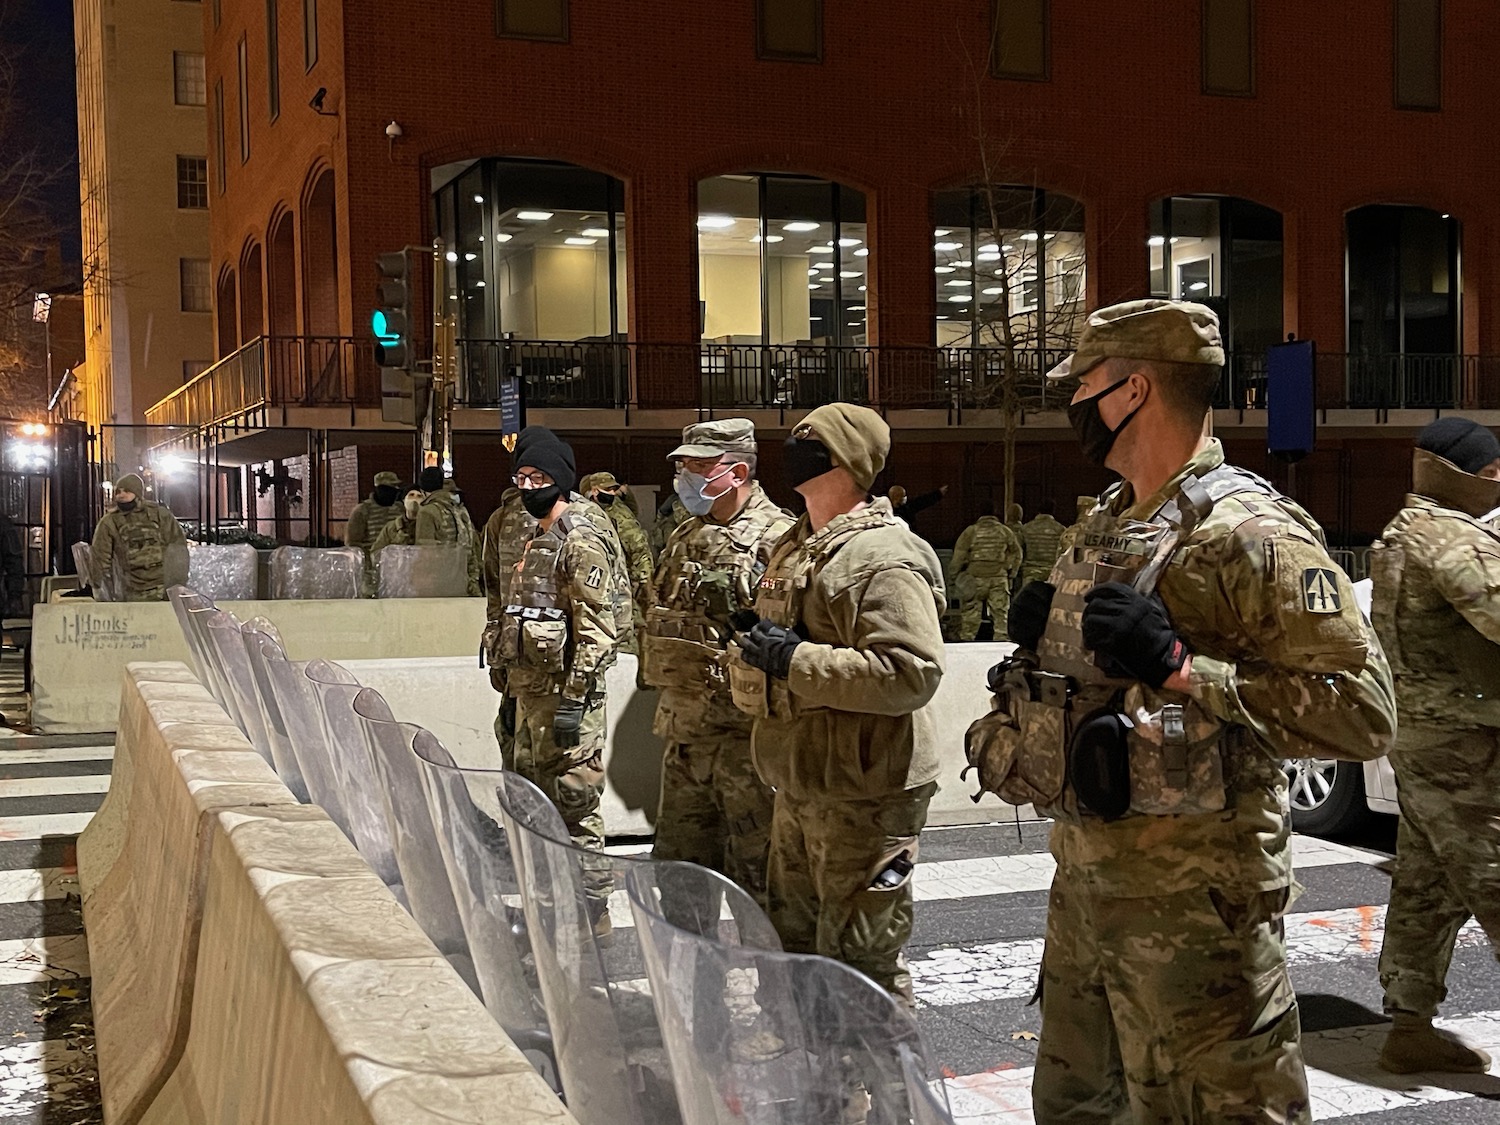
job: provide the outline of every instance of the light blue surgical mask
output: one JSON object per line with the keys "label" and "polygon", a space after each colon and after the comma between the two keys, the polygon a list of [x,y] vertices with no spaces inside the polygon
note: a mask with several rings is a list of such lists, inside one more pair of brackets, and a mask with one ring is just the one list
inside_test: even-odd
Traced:
{"label": "light blue surgical mask", "polygon": [[720,494],[713,496],[706,495],[707,486],[733,472],[732,466],[726,466],[721,472],[711,477],[707,477],[682,469],[676,478],[675,487],[678,498],[691,516],[703,516],[709,513]]}

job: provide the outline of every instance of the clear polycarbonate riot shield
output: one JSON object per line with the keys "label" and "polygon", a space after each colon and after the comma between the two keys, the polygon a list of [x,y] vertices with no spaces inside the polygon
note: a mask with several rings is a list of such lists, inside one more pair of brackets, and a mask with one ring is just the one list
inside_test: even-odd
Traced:
{"label": "clear polycarbonate riot shield", "polygon": [[423,731],[412,741],[438,842],[480,984],[480,993],[489,1011],[545,1077],[558,1086],[550,1034],[530,952],[515,861],[510,839],[502,826],[500,770],[460,768],[435,736]]}
{"label": "clear polycarbonate riot shield", "polygon": [[188,551],[188,587],[206,596],[219,600],[254,600],[257,596],[258,557],[255,548],[247,544],[232,545],[190,544]]}
{"label": "clear polycarbonate riot shield", "polygon": [[419,764],[412,747],[417,735],[428,734],[422,728],[396,721],[385,699],[372,688],[363,688],[354,699],[353,708],[361,726],[392,835],[393,849],[412,915],[431,940],[478,994],[480,988],[425,796]]}
{"label": "clear polycarbonate riot shield", "polygon": [[303,673],[311,683],[318,705],[336,780],[354,843],[365,860],[409,911],[410,907],[394,851],[393,834],[379,780],[365,740],[362,721],[352,706],[362,688],[346,670],[322,659],[308,662]]}
{"label": "clear polycarbonate riot shield", "polygon": [[72,553],[75,564],[75,569],[80,579],[80,586],[93,584],[93,600],[103,602],[114,602],[124,600],[124,585],[122,569],[118,557],[106,573],[99,575],[97,583],[93,581],[92,568],[92,553],[91,544],[80,542],[72,545]]}
{"label": "clear polycarbonate riot shield", "polygon": [[218,609],[206,617],[206,637],[218,665],[224,672],[228,703],[225,709],[235,723],[261,755],[274,767],[269,738],[263,726],[254,678],[241,633],[241,623],[231,614]]}
{"label": "clear polycarbonate riot shield", "polygon": [[551,1030],[564,1099],[580,1125],[674,1125],[681,1120],[660,1028],[649,995],[637,934],[622,897],[612,913],[607,895],[611,885],[618,887],[626,869],[643,862],[605,856],[573,846],[558,811],[541,791],[518,774],[504,773],[500,813],[514,852],[533,959]]}
{"label": "clear polycarbonate riot shield", "polygon": [[278,660],[283,666],[287,663],[284,652],[275,635],[262,631],[261,623],[269,624],[263,617],[241,624],[241,635],[255,683],[262,725],[269,741],[273,767],[282,781],[300,802],[307,803],[311,798],[292,744],[290,732],[272,678],[271,661]]}
{"label": "clear polycarbonate riot shield", "polygon": [[377,575],[377,597],[384,598],[462,597],[467,595],[469,550],[461,545],[393,546],[383,547],[374,558]]}
{"label": "clear polycarbonate riot shield", "polygon": [[930,1071],[930,1060],[919,1056],[904,1044],[900,1050],[907,1087],[912,1097],[913,1125],[956,1125],[947,1103],[946,1095],[941,1076]]}
{"label": "clear polycarbonate riot shield", "polygon": [[[716,940],[700,932],[702,918],[689,929],[667,920],[684,916],[680,906],[667,904],[703,878],[675,863],[632,867],[626,883],[686,1125],[801,1125],[806,1122],[860,1122],[866,1125],[910,1125],[917,1120],[917,1099],[908,1087],[903,1048],[937,1075],[914,1020],[883,990],[861,974],[829,959]],[[943,1104],[942,1088],[924,1087],[923,1094]]]}
{"label": "clear polycarbonate riot shield", "polygon": [[349,548],[315,548],[279,547],[270,554],[271,598],[276,599],[307,600],[320,599],[352,599],[361,597],[364,568],[364,555],[361,550]]}
{"label": "clear polycarbonate riot shield", "polygon": [[[355,834],[321,713],[321,706],[313,683],[306,674],[307,663],[289,661],[281,647],[262,644],[262,651],[276,706],[286,730],[291,751],[311,802],[320,806],[352,842]],[[354,677],[338,666],[329,664],[320,674],[325,678],[343,677],[345,682],[354,684]]]}
{"label": "clear polycarbonate riot shield", "polygon": [[214,654],[210,651],[204,626],[207,617],[217,610],[213,601],[184,586],[177,586],[168,589],[168,598],[183,634],[199,680],[219,704],[224,707],[227,697],[227,688]]}

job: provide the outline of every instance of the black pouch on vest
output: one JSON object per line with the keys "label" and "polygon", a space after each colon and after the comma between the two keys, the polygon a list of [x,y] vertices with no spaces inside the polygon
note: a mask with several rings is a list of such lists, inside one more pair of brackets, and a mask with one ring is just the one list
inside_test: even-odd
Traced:
{"label": "black pouch on vest", "polygon": [[1108,822],[1120,819],[1131,807],[1130,760],[1127,735],[1131,727],[1128,717],[1111,708],[1101,708],[1086,715],[1076,725],[1070,748],[1069,777],[1080,806]]}

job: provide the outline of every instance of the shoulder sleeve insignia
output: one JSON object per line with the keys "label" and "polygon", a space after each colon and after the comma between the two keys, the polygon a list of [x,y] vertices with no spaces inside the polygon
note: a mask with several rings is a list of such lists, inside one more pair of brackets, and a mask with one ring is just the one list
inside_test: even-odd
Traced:
{"label": "shoulder sleeve insignia", "polygon": [[601,587],[604,577],[604,570],[600,567],[595,565],[591,567],[585,582],[586,586],[592,589],[597,589]]}
{"label": "shoulder sleeve insignia", "polygon": [[1314,614],[1339,614],[1343,608],[1336,574],[1328,568],[1311,567],[1303,570],[1301,580],[1304,607],[1307,612]]}

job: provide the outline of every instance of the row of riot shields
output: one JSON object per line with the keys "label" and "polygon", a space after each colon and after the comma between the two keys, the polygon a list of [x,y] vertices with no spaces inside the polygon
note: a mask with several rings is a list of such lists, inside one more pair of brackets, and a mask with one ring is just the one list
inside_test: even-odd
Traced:
{"label": "row of riot shields", "polygon": [[[218,601],[251,600],[267,596],[274,600],[355,599],[371,593],[380,598],[466,597],[468,585],[468,550],[461,545],[385,546],[368,561],[360,549],[283,547],[264,553],[247,544],[221,545],[191,543],[169,550],[164,566],[169,585],[185,582],[186,588]],[[95,586],[94,595],[97,601],[125,601],[125,580],[119,558]],[[90,545],[80,542],[73,546],[74,565],[81,576],[91,574]]]}
{"label": "row of riot shields", "polygon": [[[297,797],[323,807],[485,1004],[503,1030],[559,1092],[581,1125],[808,1125],[863,1122],[869,1125],[930,1125],[951,1121],[939,1073],[911,1016],[862,974],[825,958],[785,953],[763,911],[737,886],[706,869],[575,847],[557,810],[534,784],[489,762],[459,764],[434,735],[393,715],[384,698],[335,663],[291,660],[269,620],[239,621],[203,595],[178,586],[169,593],[201,680]],[[595,927],[605,909],[614,928]]]}

